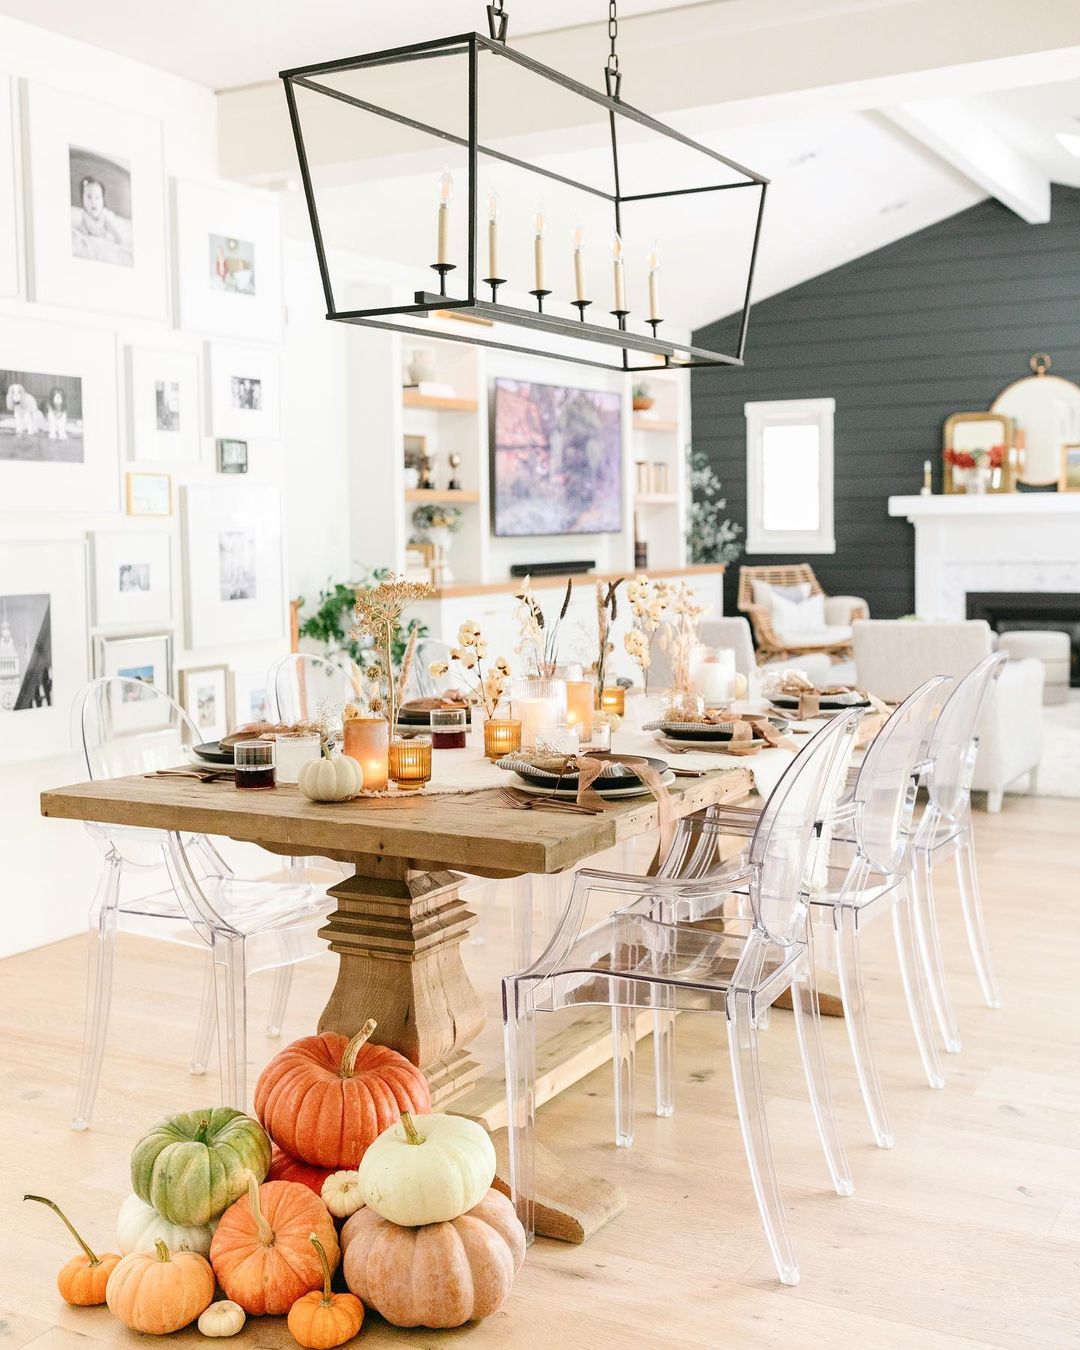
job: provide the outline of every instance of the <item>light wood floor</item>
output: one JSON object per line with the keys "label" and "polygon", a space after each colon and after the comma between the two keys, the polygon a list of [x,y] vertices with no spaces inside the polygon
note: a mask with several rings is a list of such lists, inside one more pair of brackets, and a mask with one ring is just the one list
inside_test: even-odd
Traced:
{"label": "light wood floor", "polygon": [[[870,928],[877,1040],[898,1143],[890,1153],[870,1146],[840,1021],[826,1021],[840,1111],[855,1175],[856,1196],[840,1200],[830,1192],[797,1067],[790,1014],[776,1013],[764,1050],[772,1132],[803,1276],[798,1289],[775,1283],[744,1168],[719,1020],[703,1016],[679,1020],[678,1113],[663,1121],[651,1114],[650,1041],[640,1043],[638,1137],[632,1151],[613,1148],[610,1071],[599,1071],[541,1111],[541,1138],[577,1164],[620,1181],[630,1197],[627,1210],[582,1248],[539,1241],[529,1254],[507,1309],[484,1324],[455,1333],[398,1332],[370,1316],[360,1344],[433,1346],[467,1337],[476,1347],[707,1347],[857,1350],[959,1350],[990,1346],[1034,1350],[1080,1345],[1080,1020],[1076,802],[1011,799],[1000,817],[978,815],[979,868],[1006,1004],[999,1013],[981,1007],[950,885],[942,884],[946,952],[966,1043],[941,1093],[922,1086],[892,957],[888,923]],[[0,1103],[4,1142],[0,1206],[0,1350],[65,1350],[136,1341],[103,1310],[69,1310],[55,1291],[54,1272],[70,1253],[65,1233],[48,1212],[18,1202],[27,1189],[55,1196],[97,1246],[109,1249],[115,1211],[126,1193],[129,1148],[142,1129],[166,1112],[212,1098],[213,1081],[191,1079],[184,1066],[200,987],[197,955],[147,940],[122,939],[112,1033],[94,1127],[80,1136],[68,1129],[82,1019],[84,944],[66,942],[0,963]],[[466,949],[474,977],[488,998],[492,1018],[480,1044],[488,1064],[498,1060],[497,976],[508,962],[505,916],[495,915],[486,945]],[[309,1032],[330,986],[333,957],[299,972],[285,1035]],[[260,1033],[268,992],[267,977],[253,979],[250,1055],[254,1071],[274,1051]],[[292,1345],[282,1319],[249,1322],[240,1340],[249,1347]],[[183,1346],[202,1341],[190,1331],[172,1339]]]}

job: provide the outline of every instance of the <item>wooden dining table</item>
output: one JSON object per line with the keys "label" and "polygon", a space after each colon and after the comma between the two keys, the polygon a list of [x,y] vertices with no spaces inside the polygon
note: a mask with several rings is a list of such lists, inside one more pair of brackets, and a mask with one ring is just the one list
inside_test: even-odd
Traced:
{"label": "wooden dining table", "polygon": [[[335,907],[321,933],[339,959],[336,981],[319,1020],[319,1029],[351,1036],[371,1017],[378,1023],[372,1040],[399,1050],[426,1073],[435,1105],[479,1117],[496,1132],[505,1121],[501,1092],[480,1082],[483,1070],[469,1048],[484,1026],[484,1006],[463,965],[460,946],[477,919],[458,895],[464,874],[493,879],[553,875],[658,826],[658,807],[651,796],[610,803],[600,815],[518,809],[502,804],[495,789],[403,797],[361,797],[347,803],[315,803],[287,784],[265,792],[239,792],[230,781],[204,782],[192,778],[136,775],[60,787],[41,794],[44,816],[181,833],[200,833],[253,843],[277,855],[325,857],[351,865],[355,874],[328,888]],[[617,1188],[587,1185],[587,1178],[568,1176],[554,1162],[547,1182],[554,1235],[579,1240],[622,1206]],[[699,777],[678,777],[668,790],[673,817],[680,818],[716,803],[731,804],[749,796],[755,784],[749,767],[728,767]],[[547,1044],[538,1104],[603,1062],[593,1042],[611,1035],[597,1027],[590,1036],[573,1027]]]}

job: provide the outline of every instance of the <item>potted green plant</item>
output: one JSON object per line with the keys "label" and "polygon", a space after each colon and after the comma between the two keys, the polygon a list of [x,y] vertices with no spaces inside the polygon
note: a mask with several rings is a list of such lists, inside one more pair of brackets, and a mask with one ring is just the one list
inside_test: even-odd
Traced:
{"label": "potted green plant", "polygon": [[641,381],[634,384],[632,390],[632,407],[635,412],[651,410],[655,403],[655,399],[647,382]]}
{"label": "potted green plant", "polygon": [[413,524],[435,548],[437,573],[441,582],[453,580],[447,557],[452,535],[460,529],[463,517],[461,509],[455,505],[442,503],[419,505],[412,515]]}

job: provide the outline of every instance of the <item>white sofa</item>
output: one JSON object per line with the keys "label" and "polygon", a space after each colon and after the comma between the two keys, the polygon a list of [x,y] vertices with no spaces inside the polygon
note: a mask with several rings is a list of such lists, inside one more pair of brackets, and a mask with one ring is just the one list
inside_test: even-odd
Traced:
{"label": "white sofa", "polygon": [[[704,645],[715,648],[725,648],[734,650],[736,670],[749,678],[778,670],[791,668],[804,671],[817,685],[854,680],[853,663],[835,663],[824,653],[808,653],[758,665],[750,625],[747,619],[740,617],[725,617],[717,619],[702,619],[699,624],[699,639]],[[671,683],[670,662],[658,643],[654,643],[650,680],[650,687],[665,688]]]}
{"label": "white sofa", "polygon": [[[858,685],[890,703],[901,700],[932,675],[946,674],[961,678],[994,649],[990,625],[980,620],[956,622],[930,622],[895,620],[864,620],[853,624],[855,661]],[[1042,754],[1043,732],[1042,709],[1044,670],[1041,660],[1010,660],[992,689],[978,727],[979,746],[972,787],[987,792],[987,811],[1000,812],[1006,787],[1028,774],[1028,790],[1033,791]]]}

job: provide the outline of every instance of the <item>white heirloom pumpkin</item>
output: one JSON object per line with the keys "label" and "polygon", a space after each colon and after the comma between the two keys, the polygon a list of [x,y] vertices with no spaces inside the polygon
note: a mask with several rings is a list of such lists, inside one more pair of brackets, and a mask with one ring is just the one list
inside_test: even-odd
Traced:
{"label": "white heirloom pumpkin", "polygon": [[185,1226],[171,1223],[138,1196],[131,1194],[121,1207],[117,1222],[118,1245],[122,1256],[138,1251],[154,1251],[157,1240],[164,1241],[170,1252],[190,1251],[208,1258],[216,1222],[203,1226]]}
{"label": "white heirloom pumpkin", "polygon": [[359,762],[349,756],[341,755],[334,758],[321,757],[304,763],[299,770],[298,787],[302,794],[311,800],[321,802],[334,802],[347,800],[357,795],[363,787],[363,771]]}
{"label": "white heirloom pumpkin", "polygon": [[354,1170],[342,1170],[333,1173],[324,1180],[320,1191],[321,1198],[332,1216],[338,1219],[347,1219],[364,1206],[358,1172]]}
{"label": "white heirloom pumpkin", "polygon": [[208,1306],[198,1319],[198,1329],[205,1336],[213,1338],[231,1337],[237,1334],[245,1325],[246,1315],[241,1306],[230,1300],[221,1300]]}
{"label": "white heirloom pumpkin", "polygon": [[496,1172],[496,1156],[493,1142],[483,1126],[465,1117],[441,1114],[412,1117],[403,1112],[401,1121],[390,1126],[369,1146],[359,1165],[362,1198],[368,1207],[383,1218],[404,1228],[451,1221],[470,1210],[485,1197]]}

